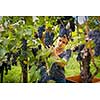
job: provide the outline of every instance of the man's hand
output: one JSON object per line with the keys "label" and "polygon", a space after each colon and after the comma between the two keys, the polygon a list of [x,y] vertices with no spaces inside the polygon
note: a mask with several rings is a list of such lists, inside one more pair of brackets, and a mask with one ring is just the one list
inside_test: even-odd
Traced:
{"label": "man's hand", "polygon": [[66,66],[67,65],[67,61],[64,59],[63,59],[60,58],[56,60],[56,63],[62,67]]}

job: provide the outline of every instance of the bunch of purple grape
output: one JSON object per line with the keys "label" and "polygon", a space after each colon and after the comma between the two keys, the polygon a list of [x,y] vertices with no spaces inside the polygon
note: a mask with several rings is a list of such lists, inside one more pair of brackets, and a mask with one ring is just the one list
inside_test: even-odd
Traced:
{"label": "bunch of purple grape", "polygon": [[[65,17],[61,17],[61,18],[57,20],[57,22],[60,26],[60,31],[59,35],[61,36],[66,35],[68,37],[69,36],[71,31],[75,32],[73,31],[75,31],[75,25],[74,21],[75,19],[71,16],[63,16]],[[67,29],[66,30],[66,26],[69,22],[69,26],[71,26]]]}
{"label": "bunch of purple grape", "polygon": [[43,26],[38,27],[38,38],[40,38],[41,40],[44,30],[45,32],[45,25],[41,25]]}
{"label": "bunch of purple grape", "polygon": [[48,48],[52,45],[53,45],[54,33],[52,32],[46,32],[45,35],[45,41],[44,39],[45,44]]}
{"label": "bunch of purple grape", "polygon": [[100,56],[100,31],[98,30],[93,30],[95,31],[90,31],[88,35],[89,35],[89,38],[93,40],[95,44],[95,49],[94,47],[95,55],[96,56]]}

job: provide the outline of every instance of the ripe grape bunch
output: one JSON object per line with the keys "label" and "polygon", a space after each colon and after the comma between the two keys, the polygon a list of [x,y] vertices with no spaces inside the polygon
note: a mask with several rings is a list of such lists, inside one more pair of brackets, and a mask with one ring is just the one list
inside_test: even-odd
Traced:
{"label": "ripe grape bunch", "polygon": [[0,64],[0,73],[2,73],[5,69],[5,75],[9,74],[8,73],[8,70],[11,70],[11,66],[14,65],[18,66],[17,65],[17,59],[20,54],[20,51],[15,52],[17,53],[10,52],[5,54],[6,59],[4,60],[6,61],[2,61]]}
{"label": "ripe grape bunch", "polygon": [[83,44],[76,46],[73,50],[73,52],[78,52],[77,59],[76,57],[77,61],[82,61],[84,53],[85,53],[84,50],[85,45]]}
{"label": "ripe grape bunch", "polygon": [[60,31],[59,36],[61,36],[61,37],[65,35],[68,37],[70,32],[69,30],[64,27],[60,27]]}
{"label": "ripe grape bunch", "polygon": [[43,35],[43,32],[45,32],[44,42],[47,47],[48,47],[53,44],[54,33],[52,32],[46,32],[45,29],[45,25],[40,25],[42,26],[38,27],[38,38],[40,38],[41,39]]}
{"label": "ripe grape bunch", "polygon": [[16,65],[17,67],[17,59],[19,55],[20,57],[21,52],[19,51],[17,52],[12,54],[13,59],[12,60],[12,65]]}
{"label": "ripe grape bunch", "polygon": [[45,25],[43,25],[39,27],[38,30],[38,36],[41,40],[44,30],[45,32]]}
{"label": "ripe grape bunch", "polygon": [[[58,24],[60,25],[60,29],[59,36],[62,36],[67,35],[65,36],[70,37],[70,32],[73,31],[74,33],[75,29],[74,18],[71,16],[66,16],[62,17],[62,18],[57,20]],[[67,29],[66,26],[68,26],[68,22],[70,27]]]}
{"label": "ripe grape bunch", "polygon": [[45,35],[45,41],[44,39],[45,44],[48,48],[52,45],[53,45],[54,33],[52,32],[46,32]]}
{"label": "ripe grape bunch", "polygon": [[10,63],[12,55],[12,52],[8,53],[6,53],[5,56],[6,56],[6,60],[2,62],[1,68],[2,66],[2,71],[5,70],[5,75],[9,74],[8,73],[8,70],[11,70],[11,63]]}
{"label": "ripe grape bunch", "polygon": [[22,40],[22,50],[26,50],[27,48],[27,41],[24,37]]}
{"label": "ripe grape bunch", "polygon": [[93,55],[98,56],[100,56],[100,31],[98,30],[93,30],[95,31],[90,31],[88,35],[89,35],[89,38],[93,40],[95,44],[95,49],[94,47],[95,54]]}

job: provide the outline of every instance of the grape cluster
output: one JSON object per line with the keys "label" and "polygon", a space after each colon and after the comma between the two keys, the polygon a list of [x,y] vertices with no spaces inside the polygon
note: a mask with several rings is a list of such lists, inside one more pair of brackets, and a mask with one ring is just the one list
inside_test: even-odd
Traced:
{"label": "grape cluster", "polygon": [[45,61],[43,61],[41,57],[40,55],[39,61],[35,61],[34,63],[37,67],[36,70],[40,70],[41,79],[37,81],[39,82],[37,83],[46,83],[48,79],[47,80],[48,77],[46,65]]}
{"label": "grape cluster", "polygon": [[8,61],[3,61],[0,65],[0,73],[2,73],[5,69],[5,75],[9,74],[8,73],[8,70],[11,70],[11,65],[6,62]]}
{"label": "grape cluster", "polygon": [[19,51],[17,52],[12,54],[13,59],[12,60],[12,65],[16,65],[17,67],[17,59],[18,57],[21,53],[21,51]]}
{"label": "grape cluster", "polygon": [[[60,26],[60,29],[59,36],[61,36],[61,37],[65,35],[68,37],[70,36],[70,32],[72,31],[76,31],[75,30],[74,18],[71,16],[63,16],[65,17],[61,17],[61,18],[57,20],[57,22]],[[67,29],[66,27],[68,24],[68,22],[70,27]]]}
{"label": "grape cluster", "polygon": [[11,70],[10,60],[11,56],[11,53],[7,53],[4,55],[8,57],[7,58],[6,61],[2,61],[0,65],[0,73],[2,73],[5,69],[5,75],[9,74],[8,73],[8,70]]}
{"label": "grape cluster", "polygon": [[52,32],[46,32],[45,35],[45,41],[44,39],[45,45],[49,48],[53,43],[54,33]]}
{"label": "grape cluster", "polygon": [[1,62],[0,67],[0,74],[4,69],[5,71],[5,75],[9,74],[8,73],[8,70],[11,70],[11,65],[17,65],[17,59],[20,54],[20,51],[19,51],[15,53],[11,52],[5,54],[6,60]]}
{"label": "grape cluster", "polygon": [[42,36],[42,35],[45,30],[45,25],[43,25],[39,27],[38,30],[38,36],[41,40]]}
{"label": "grape cluster", "polygon": [[27,40],[24,38],[22,38],[22,42],[21,53],[24,59],[28,58],[27,57]]}
{"label": "grape cluster", "polygon": [[12,52],[8,52],[10,53],[6,53],[5,56],[7,57],[6,61],[3,61],[2,63],[2,67],[4,67],[5,73],[6,76],[8,74],[8,70],[11,70],[11,63],[10,63],[12,55]]}
{"label": "grape cluster", "polygon": [[5,71],[5,75],[9,74],[8,73],[8,64],[5,62],[3,62],[2,65],[4,67]]}
{"label": "grape cluster", "polygon": [[47,72],[46,63],[43,61],[42,60],[39,64],[37,69],[41,69],[40,70],[41,79],[37,81],[39,82],[37,83],[46,83],[50,78]]}
{"label": "grape cluster", "polygon": [[78,52],[77,59],[76,57],[77,61],[82,61],[83,57],[83,56],[85,52],[84,48],[85,46],[86,45],[82,44],[77,46],[73,49],[73,52]]}
{"label": "grape cluster", "polygon": [[60,31],[59,36],[62,37],[65,35],[68,37],[70,32],[69,29],[64,28],[66,27],[60,27]]}
{"label": "grape cluster", "polygon": [[26,50],[27,48],[27,41],[24,37],[22,40],[22,50]]}
{"label": "grape cluster", "polygon": [[90,39],[92,39],[96,45],[95,46],[94,50],[95,52],[95,56],[100,56],[100,31],[98,30],[93,30],[95,31],[90,31],[88,34]]}
{"label": "grape cluster", "polygon": [[4,54],[7,56],[7,61],[6,61],[8,69],[11,70],[11,68],[10,61],[13,53],[12,52]]}

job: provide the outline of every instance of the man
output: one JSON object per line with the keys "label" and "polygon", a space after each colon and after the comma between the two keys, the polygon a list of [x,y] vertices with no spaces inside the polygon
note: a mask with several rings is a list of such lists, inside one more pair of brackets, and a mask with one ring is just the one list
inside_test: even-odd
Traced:
{"label": "man", "polygon": [[64,68],[67,64],[67,62],[69,59],[71,55],[71,50],[68,50],[64,51],[65,48],[68,43],[69,40],[67,36],[65,35],[63,36],[59,36],[57,40],[57,43],[55,47],[52,47],[53,51],[51,55],[53,58],[54,56],[55,61],[52,65],[49,71],[49,72],[48,74],[45,68],[42,68],[41,71],[42,74],[41,75],[41,80],[38,82],[42,83],[45,83],[51,80],[55,81],[57,83],[66,83],[67,82],[64,74],[65,73]]}

